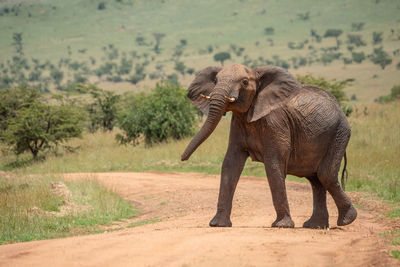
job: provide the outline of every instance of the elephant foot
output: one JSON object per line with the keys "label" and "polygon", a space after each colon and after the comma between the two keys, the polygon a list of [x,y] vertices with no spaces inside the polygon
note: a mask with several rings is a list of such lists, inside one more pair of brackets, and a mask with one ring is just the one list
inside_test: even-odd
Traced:
{"label": "elephant foot", "polygon": [[231,223],[230,219],[223,216],[221,216],[217,214],[214,218],[210,221],[209,226],[214,227],[232,227],[232,223]]}
{"label": "elephant foot", "polygon": [[294,223],[291,218],[290,216],[285,216],[282,218],[278,218],[272,223],[272,227],[285,228],[292,228],[294,227]]}
{"label": "elephant foot", "polygon": [[349,208],[345,209],[339,209],[339,214],[337,222],[338,227],[339,226],[343,226],[347,225],[351,223],[355,220],[357,216],[357,212],[355,208],[351,205]]}
{"label": "elephant foot", "polygon": [[314,216],[313,214],[313,216],[303,224],[303,228],[320,229],[328,229],[329,227],[329,223],[328,216]]}

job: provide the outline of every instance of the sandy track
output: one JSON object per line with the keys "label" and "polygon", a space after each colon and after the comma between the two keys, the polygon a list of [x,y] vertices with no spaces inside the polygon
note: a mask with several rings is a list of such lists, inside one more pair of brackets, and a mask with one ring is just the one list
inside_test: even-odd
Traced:
{"label": "sandy track", "polygon": [[358,209],[360,215],[353,224],[345,227],[336,227],[337,212],[332,199],[328,197],[328,207],[330,215],[331,230],[313,230],[300,228],[302,224],[312,213],[312,197],[310,187],[307,183],[286,182],[292,216],[296,226],[294,229],[278,229],[269,227],[275,218],[275,213],[266,179],[242,177],[239,183],[234,200],[232,218],[233,228],[210,228],[207,224],[215,213],[220,176],[191,173],[99,173],[97,174],[67,174],[66,179],[96,178],[109,188],[113,188],[123,196],[142,208],[143,212],[139,217],[124,223],[155,218],[160,218],[162,222],[116,231],[110,231],[100,234],[13,244],[0,246],[0,265],[5,266],[397,266],[399,262],[389,256],[388,249],[379,233],[393,229],[394,226],[377,217],[377,213]]}

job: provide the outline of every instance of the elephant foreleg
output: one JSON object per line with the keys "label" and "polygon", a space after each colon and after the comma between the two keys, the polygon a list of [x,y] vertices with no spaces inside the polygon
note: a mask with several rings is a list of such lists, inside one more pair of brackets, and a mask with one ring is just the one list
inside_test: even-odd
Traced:
{"label": "elephant foreleg", "polygon": [[272,196],[274,208],[276,209],[277,219],[272,223],[272,227],[277,227],[290,228],[294,227],[294,223],[291,218],[290,213],[287,197],[285,183],[286,175],[285,171],[286,167],[284,158],[280,156],[278,151],[274,157],[268,159],[265,163],[266,172]]}
{"label": "elephant foreleg", "polygon": [[210,221],[209,225],[213,227],[231,227],[232,225],[230,218],[231,211],[232,207],[232,202],[235,190],[246,160],[248,156],[247,152],[234,145],[230,145],[226,154],[222,167],[217,212],[214,218]]}
{"label": "elephant foreleg", "polygon": [[317,176],[307,177],[310,182],[312,187],[313,197],[313,211],[312,215],[309,220],[306,221],[303,225],[303,227],[308,228],[319,228],[324,229],[329,228],[329,216],[326,204],[326,190],[323,186],[319,180]]}

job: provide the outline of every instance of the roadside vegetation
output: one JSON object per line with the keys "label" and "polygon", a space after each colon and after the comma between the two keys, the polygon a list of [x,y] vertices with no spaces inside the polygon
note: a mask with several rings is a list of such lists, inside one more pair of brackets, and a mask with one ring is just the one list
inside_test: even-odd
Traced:
{"label": "roadside vegetation", "polygon": [[[70,236],[80,234],[86,234],[101,231],[100,225],[110,224],[114,221],[133,217],[140,212],[126,200],[122,199],[115,193],[106,189],[94,180],[87,180],[68,182],[59,177],[52,175],[40,175],[30,176],[5,173],[0,173],[0,244]],[[57,188],[60,184],[66,187]]]}

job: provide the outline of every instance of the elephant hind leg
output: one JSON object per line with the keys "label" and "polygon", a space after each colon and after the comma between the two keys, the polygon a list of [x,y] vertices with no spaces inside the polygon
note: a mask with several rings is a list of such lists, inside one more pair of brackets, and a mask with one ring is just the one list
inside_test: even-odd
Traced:
{"label": "elephant hind leg", "polygon": [[333,198],[338,209],[339,214],[337,222],[337,226],[343,226],[351,223],[357,218],[357,211],[353,206],[350,199],[340,186],[338,179],[338,174],[341,162],[345,152],[350,136],[350,130],[347,124],[339,128],[335,137],[335,142],[329,147],[326,155],[319,166],[317,174],[320,182],[326,188]]}
{"label": "elephant hind leg", "polygon": [[329,228],[329,216],[326,204],[326,190],[319,180],[317,176],[306,177],[309,181],[312,187],[313,197],[313,211],[312,215],[309,220],[305,221],[303,225],[304,228],[316,228],[325,229]]}

